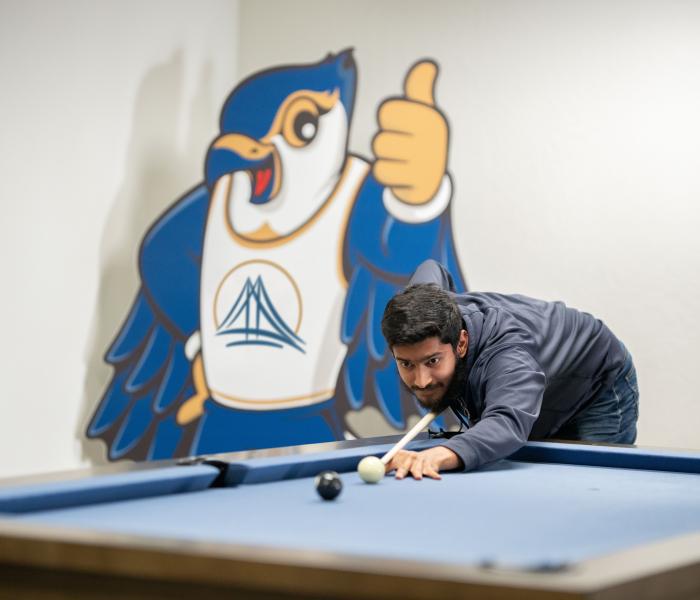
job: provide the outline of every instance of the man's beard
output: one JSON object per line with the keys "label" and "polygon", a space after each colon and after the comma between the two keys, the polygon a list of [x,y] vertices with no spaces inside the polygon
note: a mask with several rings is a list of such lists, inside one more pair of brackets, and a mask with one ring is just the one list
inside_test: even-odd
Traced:
{"label": "man's beard", "polygon": [[424,403],[415,395],[415,391],[408,386],[402,381],[405,389],[415,396],[417,401],[425,408],[434,412],[439,413],[451,406],[463,413],[464,398],[467,375],[467,362],[466,357],[460,358],[455,352],[456,361],[455,370],[444,394],[440,399],[434,402]]}

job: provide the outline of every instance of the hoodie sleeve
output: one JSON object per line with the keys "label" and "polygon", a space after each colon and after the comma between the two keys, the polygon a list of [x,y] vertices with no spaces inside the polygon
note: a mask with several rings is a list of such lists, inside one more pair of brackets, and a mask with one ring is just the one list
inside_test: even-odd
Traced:
{"label": "hoodie sleeve", "polygon": [[[524,445],[540,412],[546,381],[544,371],[527,348],[531,342],[530,338],[511,317],[499,311],[490,311],[486,319],[486,326],[490,331],[492,347],[479,356],[471,370],[470,377],[477,389],[472,391],[483,400],[483,408],[480,419],[472,428],[442,444],[454,452],[461,458],[465,470],[472,470],[482,465],[508,456]],[[455,292],[451,274],[438,261],[428,260],[419,265],[409,284],[428,283],[435,284],[447,291]]]}
{"label": "hoodie sleeve", "polygon": [[425,284],[433,284],[437,285],[446,291],[455,292],[456,290],[455,284],[452,276],[442,264],[432,259],[429,259],[420,264],[412,276],[408,285]]}
{"label": "hoodie sleeve", "polygon": [[473,367],[480,370],[479,384],[484,405],[480,420],[470,429],[450,439],[442,445],[455,452],[461,459],[466,471],[508,456],[524,445],[539,414],[545,387],[545,375],[538,363],[525,349],[518,345],[506,346],[482,358]]}

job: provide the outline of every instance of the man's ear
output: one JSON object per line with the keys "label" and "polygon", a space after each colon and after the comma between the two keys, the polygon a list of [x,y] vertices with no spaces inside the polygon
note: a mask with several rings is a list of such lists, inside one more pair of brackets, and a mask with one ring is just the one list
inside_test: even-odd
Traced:
{"label": "man's ear", "polygon": [[457,347],[457,353],[460,358],[464,358],[467,352],[468,344],[468,335],[467,330],[461,329]]}

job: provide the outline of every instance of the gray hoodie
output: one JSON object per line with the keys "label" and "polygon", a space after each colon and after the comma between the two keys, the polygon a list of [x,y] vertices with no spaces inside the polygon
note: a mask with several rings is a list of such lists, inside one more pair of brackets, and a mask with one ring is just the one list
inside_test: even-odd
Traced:
{"label": "gray hoodie", "polygon": [[626,357],[625,347],[602,322],[591,315],[566,306],[561,302],[548,302],[523,296],[491,293],[455,293],[451,277],[443,266],[433,260],[422,263],[410,283],[434,283],[451,292],[460,309],[468,336],[468,348],[466,358],[466,386],[462,406],[452,406],[453,410],[468,414],[473,426],[442,444],[460,456],[466,471],[510,455],[530,439],[551,437],[571,417],[585,407],[601,392],[611,386]]}

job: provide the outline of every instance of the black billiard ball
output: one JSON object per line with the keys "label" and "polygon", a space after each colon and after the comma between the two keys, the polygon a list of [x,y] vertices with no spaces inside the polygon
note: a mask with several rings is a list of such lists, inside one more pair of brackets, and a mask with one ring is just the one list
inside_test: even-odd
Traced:
{"label": "black billiard ball", "polygon": [[339,495],[342,489],[342,482],[337,472],[328,470],[325,470],[318,474],[315,479],[315,485],[317,493],[325,500],[333,500]]}

